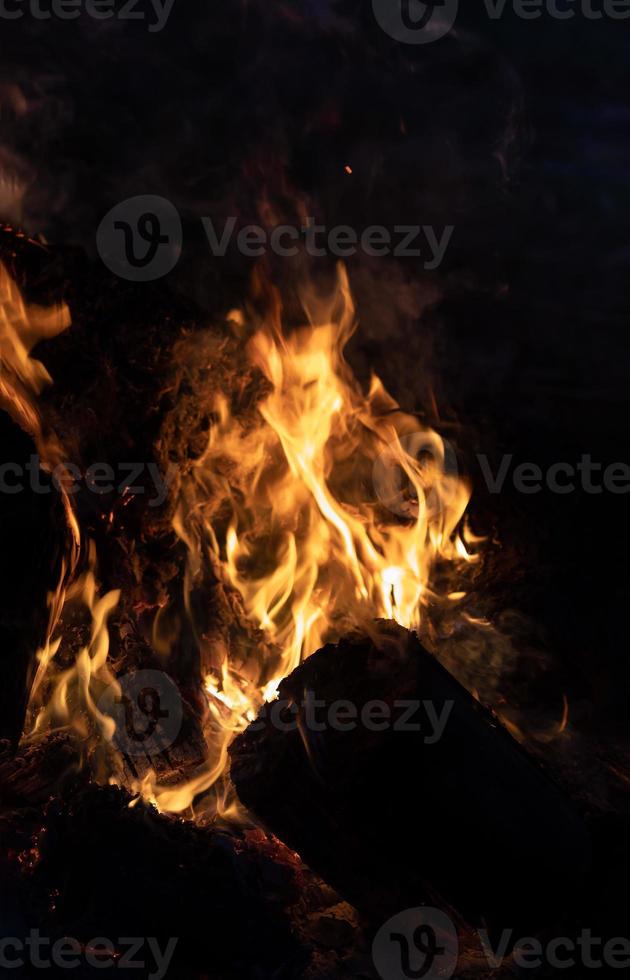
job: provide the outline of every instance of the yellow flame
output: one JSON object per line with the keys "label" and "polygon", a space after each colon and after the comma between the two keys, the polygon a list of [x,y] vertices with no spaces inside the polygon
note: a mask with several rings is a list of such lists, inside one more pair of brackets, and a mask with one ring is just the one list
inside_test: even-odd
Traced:
{"label": "yellow flame", "polygon": [[39,433],[39,419],[30,396],[39,394],[51,380],[47,370],[41,362],[31,357],[31,351],[39,341],[54,337],[70,325],[69,309],[63,304],[48,309],[32,304],[26,304],[17,286],[4,265],[0,262],[0,400],[24,427],[35,436]]}
{"label": "yellow flame", "polygon": [[40,668],[33,691],[34,699],[45,674],[50,682],[51,694],[37,714],[33,734],[61,728],[72,728],[82,740],[89,739],[97,749],[101,742],[104,749],[112,740],[116,729],[114,720],[100,711],[97,704],[98,696],[106,686],[119,686],[108,662],[109,642],[108,619],[119,603],[120,593],[114,590],[100,597],[95,575],[95,555],[93,545],[90,550],[90,567],[67,592],[66,601],[77,601],[86,606],[91,618],[90,641],[80,649],[72,667],[59,671],[51,661],[61,644],[60,639],[56,639],[49,649],[40,652]]}

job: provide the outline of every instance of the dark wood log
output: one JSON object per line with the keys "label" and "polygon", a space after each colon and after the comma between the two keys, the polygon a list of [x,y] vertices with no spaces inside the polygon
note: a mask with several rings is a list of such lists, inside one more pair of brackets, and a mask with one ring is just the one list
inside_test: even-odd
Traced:
{"label": "dark wood log", "polygon": [[[240,798],[267,826],[352,903],[377,923],[400,910],[426,901],[456,910],[468,924],[528,931],[552,922],[559,910],[566,908],[581,886],[590,863],[590,839],[583,823],[555,784],[490,714],[421,646],[416,636],[392,623],[379,622],[370,637],[355,633],[318,651],[280,684],[278,706],[269,705],[231,748],[231,775]],[[348,708],[342,725],[332,723],[331,706],[342,699],[361,713],[370,701],[384,702],[392,720],[383,723],[383,708],[377,724],[348,723]],[[440,714],[448,702],[452,704],[441,738],[433,740],[432,710]],[[402,730],[403,702],[421,705],[411,719],[421,730]]]}
{"label": "dark wood log", "polygon": [[[98,936],[108,937],[121,955],[127,948],[119,942],[124,936],[155,937],[163,950],[171,938],[178,940],[169,975],[190,979],[204,975],[220,980],[255,976],[254,966],[258,961],[272,971],[304,953],[292,932],[283,906],[294,900],[296,885],[292,867],[269,861],[255,849],[249,849],[244,838],[160,816],[153,808],[140,803],[130,808],[130,795],[114,787],[88,786],[78,792],[52,801],[30,826],[32,837],[25,837],[24,825],[29,825],[29,813],[0,816],[3,842],[13,834],[20,845],[9,853],[0,851],[0,906],[11,910],[14,937],[23,937],[34,926],[53,941],[69,935],[83,944]],[[275,893],[266,877],[274,881]]]}
{"label": "dark wood log", "polygon": [[[7,935],[24,938],[33,927],[53,942],[69,936],[83,944],[98,936],[109,938],[120,955],[126,951],[121,937],[155,937],[163,950],[171,937],[178,941],[168,975],[183,980],[257,980],[274,977],[305,980],[352,980],[358,974],[344,962],[361,964],[360,976],[371,976],[369,946],[363,940],[356,913],[325,883],[301,864],[299,857],[263,831],[222,826],[196,826],[190,822],[161,815],[152,807],[132,799],[123,789],[90,785],[85,776],[56,785],[56,797],[41,805],[41,787],[51,793],[46,771],[67,748],[65,739],[51,738],[20,759],[3,760],[0,747],[0,773],[11,781],[13,800],[0,799],[0,917]],[[100,970],[80,970],[82,977],[100,976]],[[31,779],[39,769],[43,778],[39,788]]]}

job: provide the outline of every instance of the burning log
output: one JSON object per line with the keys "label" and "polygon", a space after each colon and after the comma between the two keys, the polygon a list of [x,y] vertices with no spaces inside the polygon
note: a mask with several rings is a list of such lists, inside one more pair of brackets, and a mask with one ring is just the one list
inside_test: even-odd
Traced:
{"label": "burning log", "polygon": [[231,774],[241,801],[347,899],[376,923],[407,907],[427,902],[455,909],[469,924],[530,930],[549,922],[568,902],[582,882],[590,860],[590,843],[586,828],[556,786],[501,726],[420,644],[416,636],[393,623],[379,622],[372,635],[351,634],[315,653],[279,685],[279,702],[272,702],[231,748]]}

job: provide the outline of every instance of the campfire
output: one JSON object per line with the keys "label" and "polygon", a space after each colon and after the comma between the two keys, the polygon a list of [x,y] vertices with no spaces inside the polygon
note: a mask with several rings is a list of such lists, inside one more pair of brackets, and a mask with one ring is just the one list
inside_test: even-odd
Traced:
{"label": "campfire", "polygon": [[[2,398],[5,411],[30,445],[53,508],[57,561],[48,564],[47,618],[41,618],[38,648],[25,648],[12,667],[22,684],[24,710],[7,734],[20,748],[3,763],[3,781],[13,805],[46,804],[44,823],[15,853],[21,874],[50,884],[61,856],[51,834],[73,834],[78,804],[90,815],[80,832],[91,835],[93,821],[116,819],[126,852],[149,817],[157,849],[167,837],[167,860],[189,847],[214,879],[218,835],[229,842],[233,860],[259,875],[262,861],[282,868],[285,944],[306,943],[293,894],[313,903],[319,927],[341,929],[344,944],[358,944],[359,917],[375,925],[414,903],[446,909],[461,928],[503,928],[506,914],[522,927],[539,928],[586,878],[591,844],[577,812],[492,715],[439,663],[440,637],[485,634],[491,644],[501,640],[489,621],[466,610],[467,588],[487,545],[465,520],[470,488],[458,471],[453,445],[397,404],[376,375],[359,384],[343,354],[358,322],[346,271],[340,265],[325,291],[307,282],[299,291],[300,319],[288,317],[279,288],[258,269],[246,304],[229,312],[222,326],[182,336],[173,344],[169,386],[177,425],[164,431],[181,438],[181,419],[205,417],[195,455],[172,465],[160,524],[145,499],[136,517],[149,550],[152,536],[170,543],[155,552],[168,570],[158,598],[146,593],[144,576],[134,575],[134,520],[127,517],[138,495],[130,486],[86,521],[81,498],[95,491],[80,445],[69,443],[63,417],[49,399],[55,382],[32,349],[72,331],[70,310],[60,303],[44,309],[26,302],[8,268],[2,266]],[[76,885],[67,884],[52,906],[63,929]],[[501,870],[483,881],[488,849],[501,854]],[[426,856],[426,840],[450,840],[449,855]],[[551,867],[540,895],[540,862]],[[512,869],[525,862],[515,890]],[[323,907],[322,888],[336,891]],[[415,770],[418,786],[404,786]]]}
{"label": "campfire", "polygon": [[[5,574],[0,599],[0,974],[100,975],[205,980],[405,980],[411,977],[505,980],[541,959],[532,976],[562,973],[561,948],[610,962],[626,940],[630,750],[620,729],[598,722],[593,687],[612,684],[603,665],[589,678],[585,650],[571,633],[560,656],[548,622],[564,625],[562,602],[582,600],[558,585],[579,548],[555,548],[553,506],[525,507],[501,467],[509,445],[496,417],[521,398],[519,357],[483,331],[485,310],[509,294],[508,273],[468,273],[454,225],[438,220],[444,198],[465,214],[467,198],[509,172],[518,126],[517,99],[498,128],[485,102],[483,172],[469,176],[441,103],[419,127],[414,96],[420,75],[453,104],[452,65],[439,59],[447,11],[421,64],[377,1],[367,47],[321,10],[255,9],[247,34],[238,75],[213,62],[210,105],[184,72],[181,105],[154,75],[169,120],[189,105],[196,124],[176,127],[191,170],[171,147],[152,144],[144,169],[119,146],[134,176],[95,182],[88,234],[49,235],[37,209],[61,210],[44,177],[36,197],[26,159],[0,154],[0,417],[0,526]],[[56,75],[39,76],[36,97],[0,87],[0,106],[20,136]],[[461,78],[506,81],[494,57],[466,41]],[[322,94],[304,87],[296,62],[313,49],[315,31]],[[483,398],[494,355],[509,362],[497,401]],[[217,156],[195,157],[207,110],[217,129]],[[406,194],[426,224],[385,226]],[[360,123],[347,73],[361,82],[376,119]],[[238,107],[253,78],[261,85],[261,112]],[[155,33],[167,28],[170,6],[155,3]],[[543,391],[548,363],[537,349],[534,378]],[[220,219],[226,216],[232,251],[221,252]],[[320,242],[343,244],[345,254],[321,254]],[[420,260],[407,263],[405,249],[419,243]],[[265,58],[250,38],[265,34]]]}

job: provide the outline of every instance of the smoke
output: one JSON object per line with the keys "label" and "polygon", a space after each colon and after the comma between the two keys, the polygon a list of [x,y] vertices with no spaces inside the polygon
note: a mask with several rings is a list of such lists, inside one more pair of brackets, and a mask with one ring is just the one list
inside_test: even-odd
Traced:
{"label": "smoke", "polygon": [[[263,192],[278,203],[295,192],[305,195],[329,225],[403,222],[449,224],[468,218],[480,207],[496,207],[505,173],[509,171],[518,127],[518,86],[499,56],[473,39],[454,36],[419,53],[411,46],[397,45],[377,26],[369,3],[302,0],[298,3],[177,0],[162,32],[150,33],[146,21],[36,20],[28,17],[4,23],[0,75],[0,215],[52,240],[80,245],[93,255],[95,230],[102,216],[119,201],[137,194],[159,194],[172,200],[185,218],[218,217],[227,212],[254,218]],[[351,163],[352,179],[343,168]]]}

